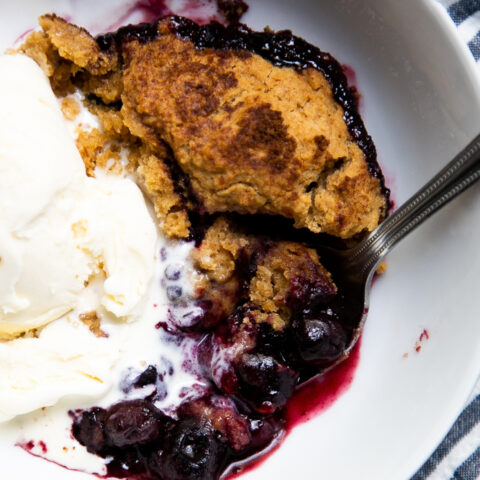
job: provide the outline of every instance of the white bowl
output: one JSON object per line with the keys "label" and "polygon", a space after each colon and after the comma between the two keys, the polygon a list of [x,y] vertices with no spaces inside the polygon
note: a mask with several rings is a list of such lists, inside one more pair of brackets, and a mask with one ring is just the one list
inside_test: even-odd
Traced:
{"label": "white bowl", "polygon": [[[387,273],[376,281],[371,299],[371,307],[362,342],[359,366],[350,389],[321,415],[294,430],[277,452],[260,467],[244,476],[245,480],[291,478],[341,480],[407,480],[439,443],[462,408],[478,376],[480,361],[480,301],[479,288],[480,257],[476,252],[480,241],[480,188],[475,186],[416,231],[389,255]],[[380,161],[397,205],[404,201],[472,139],[480,130],[480,84],[473,59],[455,35],[455,29],[440,6],[432,0],[250,0],[251,8],[244,21],[256,29],[269,25],[275,29],[289,28],[354,69],[363,99],[362,113],[369,132],[376,143]],[[0,47],[8,47],[25,30],[34,24],[36,15],[48,11],[71,15],[73,20],[94,28],[111,23],[119,7],[117,1],[31,1],[2,3]],[[17,449],[1,444],[0,452],[2,477],[22,480],[31,478],[57,480],[92,478],[84,474],[68,471],[34,458]],[[425,327],[430,335],[417,354],[415,345]]]}

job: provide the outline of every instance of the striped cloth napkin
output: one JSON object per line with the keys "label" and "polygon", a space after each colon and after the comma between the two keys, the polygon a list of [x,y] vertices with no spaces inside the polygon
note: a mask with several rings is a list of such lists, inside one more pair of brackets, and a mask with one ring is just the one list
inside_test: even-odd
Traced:
{"label": "striped cloth napkin", "polygon": [[480,0],[436,0],[447,9],[448,13],[457,27],[458,34],[463,42],[466,43],[476,61],[480,72]]}
{"label": "striped cloth napkin", "polygon": [[[475,480],[480,479],[480,379],[465,408],[444,439],[432,455],[410,480]],[[446,8],[448,13],[457,27],[458,33],[462,41],[466,43],[477,63],[480,82],[480,0],[436,0]]]}

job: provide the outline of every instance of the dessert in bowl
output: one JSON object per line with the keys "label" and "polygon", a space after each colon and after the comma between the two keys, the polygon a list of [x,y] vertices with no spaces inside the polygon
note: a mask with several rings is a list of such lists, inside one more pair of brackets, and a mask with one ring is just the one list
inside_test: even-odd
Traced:
{"label": "dessert in bowl", "polygon": [[[222,468],[215,458],[241,458],[253,443],[262,448],[283,428],[272,421],[298,379],[328,365],[342,349],[351,334],[336,313],[333,303],[338,289],[312,250],[297,241],[285,240],[278,230],[254,228],[253,221],[241,222],[245,215],[268,214],[282,215],[301,226],[335,229],[350,228],[349,222],[334,214],[330,221],[314,209],[302,210],[303,193],[330,195],[342,182],[341,170],[346,167],[329,136],[315,141],[293,160],[306,170],[298,192],[279,205],[271,201],[277,187],[288,192],[292,173],[273,176],[261,166],[270,155],[289,158],[292,148],[307,142],[304,132],[289,134],[296,119],[282,128],[272,110],[249,99],[233,111],[239,114],[229,125],[227,107],[241,96],[229,74],[232,69],[253,76],[242,62],[251,63],[261,72],[260,59],[224,60],[225,91],[218,92],[201,73],[213,60],[201,54],[191,59],[196,71],[185,72],[189,90],[182,107],[186,112],[179,123],[177,106],[168,102],[173,95],[162,96],[161,112],[154,111],[159,102],[139,97],[139,86],[152,81],[163,95],[168,88],[178,89],[183,83],[164,81],[172,73],[155,64],[154,75],[147,71],[151,67],[129,50],[134,67],[119,82],[130,82],[135,91],[122,114],[129,117],[128,133],[121,132],[126,120],[117,123],[118,99],[110,102],[86,99],[91,112],[103,122],[98,132],[80,128],[77,140],[88,173],[100,179],[102,167],[116,176],[119,163],[128,175],[134,176],[154,205],[160,227],[169,235],[197,240],[197,247],[182,258],[173,258],[173,263],[184,265],[184,272],[169,264],[173,257],[168,249],[157,248],[159,284],[164,280],[171,316],[156,315],[159,336],[164,334],[189,343],[192,338],[205,337],[194,356],[199,362],[204,383],[198,381],[194,365],[193,372],[196,394],[173,412],[138,400],[138,396],[150,397],[158,406],[163,394],[161,376],[168,376],[169,368],[152,361],[122,377],[122,391],[128,403],[88,403],[79,411],[71,406],[77,439],[101,456],[115,457],[132,472],[146,464],[151,471],[166,472],[175,479],[175,469],[186,469],[172,464],[171,458],[195,442],[211,453],[202,465],[211,472]],[[230,134],[251,153],[248,163],[231,172],[225,169],[223,140]],[[106,84],[119,72],[115,71],[92,75],[79,70],[73,74],[86,92],[90,88],[107,96],[113,91]],[[385,213],[387,203],[380,183],[365,161],[363,172],[353,184],[365,184],[372,179],[379,201],[375,210],[379,220]],[[319,351],[306,326],[332,333],[331,351]],[[113,46],[134,50],[125,30],[120,41],[110,36],[99,44],[108,57]],[[52,16],[43,19],[46,34],[58,39],[68,26]],[[190,43],[176,45],[170,30],[162,33],[168,47],[172,44],[172,59],[180,47],[189,53]],[[192,117],[207,116],[200,146]],[[289,115],[289,99],[271,89],[272,95],[282,99],[276,110]],[[255,116],[269,126],[267,138],[256,135]],[[64,111],[77,109],[71,92],[65,91]],[[249,169],[258,167],[259,177],[277,178],[284,183],[260,182]],[[323,148],[326,158],[314,163],[326,169],[312,171],[312,160]],[[252,429],[252,414],[264,419],[263,430]],[[304,80],[295,87],[312,102]],[[120,425],[137,432],[126,439]],[[121,419],[136,418],[144,430]],[[355,154],[347,150],[348,165],[355,163]],[[142,44],[145,57],[154,39]],[[69,66],[63,64],[64,79],[70,79]],[[242,116],[253,111],[250,122],[242,122]],[[84,318],[95,329],[95,315]],[[321,80],[313,78],[308,86],[311,90]],[[108,124],[117,124],[118,132],[108,131]],[[63,55],[76,54],[64,46]],[[132,459],[131,450],[144,452]],[[191,277],[186,286],[177,280]],[[311,304],[313,311],[307,314],[305,304]],[[255,145],[240,141],[255,138]],[[189,344],[184,349],[194,351],[196,346]],[[111,79],[88,78],[111,75]],[[277,142],[270,146],[268,134]],[[339,190],[356,187],[344,184]],[[57,88],[63,88],[60,74]],[[345,229],[339,236],[349,237]],[[207,156],[212,163],[201,162]],[[113,337],[106,326],[103,331]],[[281,161],[276,172],[282,172]],[[213,172],[205,173],[211,165]]]}
{"label": "dessert in bowl", "polygon": [[[47,260],[54,258],[74,277],[76,284],[69,288],[56,272],[42,282],[52,298],[44,305],[32,295],[30,303],[38,312],[4,300],[4,347],[30,351],[35,363],[49,355],[59,324],[93,338],[88,350],[79,341],[76,350],[65,344],[55,354],[45,379],[31,370],[28,383],[16,363],[5,388],[16,395],[4,398],[4,420],[58,403],[66,397],[87,392],[97,401],[87,409],[73,403],[69,412],[74,440],[90,454],[104,459],[107,475],[130,478],[217,478],[233,466],[272,446],[284,434],[284,409],[296,387],[345,357],[357,326],[345,313],[345,294],[322,264],[316,251],[293,235],[297,228],[354,242],[376,227],[389,209],[388,194],[372,142],[357,111],[355,91],[349,87],[343,69],[334,58],[288,32],[254,32],[242,25],[198,24],[183,17],[166,16],[151,24],[132,25],[95,38],[83,29],[53,14],[40,17],[41,30],[31,33],[14,55],[4,57],[5,69],[21,77],[48,77],[53,93],[42,78],[41,100],[40,111],[47,100],[54,115],[55,93],[76,143],[66,141],[65,151],[42,147],[57,163],[44,159],[44,166],[55,172],[45,200],[47,225],[38,229],[55,245]],[[13,224],[9,229],[19,238],[17,270],[41,269],[28,258],[27,251],[45,252],[23,240],[42,238],[35,230],[30,235]],[[57,451],[46,438],[20,442],[31,452],[71,467],[64,449]],[[13,301],[29,290],[20,280],[10,274]],[[174,365],[161,343],[171,344],[183,358],[181,365]],[[134,182],[143,190],[153,210],[157,231],[139,192]],[[53,143],[67,131],[56,112],[57,135],[48,137]],[[20,152],[17,157],[21,176],[30,172],[22,160],[33,156]],[[63,219],[56,211],[64,201],[71,218]],[[63,184],[54,177],[70,164],[76,173],[67,170]],[[86,256],[68,266],[65,258],[78,254]],[[63,367],[70,382],[57,375],[58,363]],[[179,394],[172,394],[173,379],[180,381]],[[44,181],[30,182],[43,193]],[[39,111],[40,124],[51,122]],[[24,223],[39,216],[34,209]],[[78,188],[81,198],[68,198]],[[51,231],[54,224],[68,232]],[[82,207],[81,197],[92,203]],[[33,403],[23,402],[26,392]]]}

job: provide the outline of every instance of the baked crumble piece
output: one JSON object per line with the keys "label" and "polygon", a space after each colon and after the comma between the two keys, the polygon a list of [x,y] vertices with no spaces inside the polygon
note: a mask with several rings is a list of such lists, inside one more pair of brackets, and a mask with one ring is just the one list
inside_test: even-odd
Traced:
{"label": "baked crumble piece", "polygon": [[238,22],[241,18],[247,11],[249,7],[243,0],[217,0],[217,4],[219,11],[223,14],[227,21],[234,23]]}
{"label": "baked crumble piece", "polygon": [[84,106],[97,117],[100,127],[91,129],[78,127],[76,143],[86,167],[87,174],[92,177],[97,166],[118,173],[123,170],[122,159],[122,151],[126,152],[130,169],[134,171],[139,183],[152,201],[159,220],[159,225],[166,236],[173,238],[186,238],[190,236],[190,222],[182,192],[178,192],[166,163],[171,163],[167,145],[161,142],[153,146],[132,135],[124,121],[122,112],[119,106],[120,97],[123,90],[123,79],[121,59],[117,54],[107,54],[102,52],[96,40],[84,29],[69,23],[54,14],[40,17],[39,22],[43,31],[30,34],[18,51],[29,55],[39,64],[50,79],[53,89],[57,96],[65,97],[62,101],[64,115],[71,120],[79,110],[75,105],[75,101],[69,94],[79,91],[84,95]]}
{"label": "baked crumble piece", "polygon": [[193,43],[173,34],[168,19],[159,22],[157,39],[143,44],[133,39],[121,45],[124,58],[124,87],[122,112],[126,123],[132,132],[153,144],[160,138],[169,144],[179,165],[188,176],[195,195],[207,213],[235,211],[244,214],[268,213],[281,215],[294,220],[296,226],[345,238],[374,229],[385,213],[385,201],[378,179],[371,176],[362,151],[350,137],[341,107],[333,98],[331,86],[319,71],[310,69],[300,72],[290,68],[278,68],[259,56],[244,51],[230,50],[197,49]]}
{"label": "baked crumble piece", "polygon": [[[33,33],[19,50],[37,60],[50,78],[56,93],[66,93],[77,87],[89,98],[95,98],[102,108],[89,107],[94,111],[113,112],[118,124],[116,142],[126,137],[132,156],[141,157],[133,150],[147,148],[160,160],[143,162],[140,178],[172,178],[172,163],[187,181],[187,193],[166,185],[160,191],[150,182],[144,182],[145,192],[153,198],[161,223],[167,226],[167,235],[186,239],[189,226],[185,196],[194,197],[194,209],[211,214],[216,212],[261,213],[280,215],[293,220],[295,225],[342,238],[350,238],[373,230],[385,215],[388,205],[381,175],[372,175],[371,163],[376,159],[367,158],[361,143],[353,139],[341,105],[335,99],[331,83],[319,70],[312,67],[297,69],[277,65],[243,48],[198,48],[202,31],[198,30],[189,38],[180,34],[184,25],[169,16],[152,26],[133,31],[120,30],[116,37],[107,35],[96,40],[83,29],[70,24],[55,15],[45,15],[39,20],[44,32]],[[91,145],[82,149],[89,173],[93,171],[98,148]],[[227,33],[239,42],[248,35],[243,26]],[[183,224],[177,229],[172,228],[173,219]],[[131,135],[140,141],[132,149]],[[106,144],[111,141],[108,136],[97,141]],[[82,143],[93,142],[89,135]],[[168,213],[175,213],[167,223]]]}
{"label": "baked crumble piece", "polygon": [[85,324],[94,335],[100,338],[105,338],[109,336],[102,330],[101,325],[101,319],[98,315],[96,311],[93,311],[78,315],[80,320],[80,321]]}

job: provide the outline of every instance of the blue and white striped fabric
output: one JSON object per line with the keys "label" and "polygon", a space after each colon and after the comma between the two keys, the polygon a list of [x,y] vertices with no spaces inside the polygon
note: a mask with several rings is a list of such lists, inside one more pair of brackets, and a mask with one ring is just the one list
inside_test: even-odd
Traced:
{"label": "blue and white striped fabric", "polygon": [[432,455],[411,480],[476,480],[480,478],[480,381],[476,387],[469,400],[466,407],[445,438]]}
{"label": "blue and white striped fabric", "polygon": [[[411,480],[480,480],[480,379],[465,408],[445,438],[432,455],[412,478]],[[446,8],[448,13],[457,27],[458,33],[462,41],[466,43],[477,63],[480,82],[480,0],[436,0]]]}
{"label": "blue and white striped fabric", "polygon": [[457,27],[458,33],[463,42],[467,44],[480,69],[480,0],[436,0],[446,8],[448,13]]}

